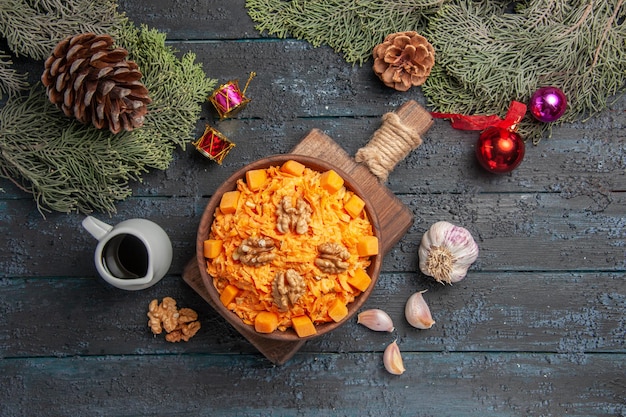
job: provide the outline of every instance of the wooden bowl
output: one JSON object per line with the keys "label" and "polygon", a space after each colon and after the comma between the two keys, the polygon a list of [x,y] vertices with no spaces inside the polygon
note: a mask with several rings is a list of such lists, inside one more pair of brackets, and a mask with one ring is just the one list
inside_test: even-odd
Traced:
{"label": "wooden bowl", "polygon": [[300,338],[292,328],[283,331],[277,330],[272,333],[266,334],[256,332],[253,326],[245,324],[235,313],[229,310],[221,303],[218,292],[213,283],[213,278],[207,272],[206,259],[203,252],[204,242],[208,238],[216,209],[219,205],[222,196],[225,192],[235,190],[237,181],[244,178],[247,171],[251,170],[268,168],[272,166],[280,166],[288,160],[295,160],[316,171],[323,172],[332,169],[343,178],[345,187],[359,196],[365,203],[365,209],[373,229],[373,234],[380,239],[380,229],[378,218],[368,197],[362,193],[359,187],[347,173],[324,161],[316,158],[292,154],[281,154],[267,157],[252,163],[237,171],[222,184],[216,191],[205,208],[197,233],[197,261],[204,285],[218,313],[224,317],[243,335],[250,334],[259,337],[281,341],[295,342],[323,335],[335,329],[353,317],[369,296],[377,281],[379,275],[383,257],[382,253],[371,257],[371,263],[367,270],[372,282],[366,291],[357,296],[353,302],[348,305],[348,314],[342,321],[325,323],[316,325],[317,333],[306,338]]}

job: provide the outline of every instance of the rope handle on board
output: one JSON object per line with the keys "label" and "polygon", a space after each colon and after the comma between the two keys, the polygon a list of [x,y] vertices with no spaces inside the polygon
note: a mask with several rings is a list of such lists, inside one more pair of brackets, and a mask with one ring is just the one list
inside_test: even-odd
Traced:
{"label": "rope handle on board", "polygon": [[397,111],[383,114],[381,127],[373,134],[369,142],[357,151],[355,158],[356,162],[364,164],[381,182],[386,181],[390,172],[413,150],[417,148],[423,143],[422,136],[433,125],[433,119],[430,113],[416,102],[411,100],[400,107]]}

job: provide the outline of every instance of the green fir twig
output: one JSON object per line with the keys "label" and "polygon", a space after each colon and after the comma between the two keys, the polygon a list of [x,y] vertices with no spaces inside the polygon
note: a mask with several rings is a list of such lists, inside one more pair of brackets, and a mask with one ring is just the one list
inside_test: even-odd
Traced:
{"label": "green fir twig", "polygon": [[34,86],[28,95],[10,98],[0,112],[0,176],[11,180],[21,188],[33,194],[40,211],[78,212],[87,213],[92,211],[115,212],[115,204],[131,195],[129,180],[141,180],[141,175],[151,169],[167,169],[176,146],[183,146],[194,138],[195,125],[203,103],[217,81],[207,78],[200,64],[195,63],[195,54],[185,53],[180,59],[175,56],[175,51],[165,45],[165,35],[147,27],[137,28],[127,21],[114,36],[119,44],[129,50],[129,58],[137,62],[143,74],[142,81],[149,91],[152,99],[143,127],[116,135],[71,120],[49,102],[41,85]]}
{"label": "green fir twig", "polygon": [[382,41],[387,34],[398,31],[423,29],[427,22],[427,17],[449,0],[389,0],[385,1],[369,0],[352,1],[338,0],[315,1],[299,0],[290,1],[282,0],[247,0],[246,5],[249,15],[257,24],[257,29],[282,38],[290,36],[307,41],[317,47],[325,43],[342,54],[347,61],[361,64],[371,56],[373,46]]}
{"label": "green fir twig", "polygon": [[[308,41],[315,46],[328,45],[343,55],[347,62],[362,64],[370,59],[372,50],[387,34],[408,30],[416,30],[427,37],[436,49],[436,65],[422,89],[433,110],[449,113],[472,114],[497,114],[503,116],[512,100],[526,102],[538,87],[549,85],[560,87],[568,97],[569,109],[559,123],[585,119],[607,107],[611,98],[625,90],[626,58],[626,7],[623,0],[530,0],[517,2],[456,0],[427,1],[423,0],[357,1],[327,0],[246,0],[246,7],[258,30],[280,37],[290,36]],[[536,144],[552,126],[527,118],[521,123],[520,132]]]}
{"label": "green fir twig", "polygon": [[126,19],[123,15],[117,12],[117,3],[112,0],[104,0],[95,2],[91,0],[1,0],[0,5],[0,35],[5,38],[12,52],[17,56],[26,56],[34,59],[43,60],[48,56],[58,42],[67,36],[79,33],[92,32],[100,34],[109,33],[115,33],[124,23]]}
{"label": "green fir twig", "polygon": [[[607,107],[609,98],[624,90],[626,69],[626,26],[617,22],[626,15],[623,0],[574,2],[568,1],[532,1],[520,6],[512,13],[493,9],[493,2],[472,2],[445,5],[431,21],[425,34],[431,41],[437,52],[437,67],[422,88],[432,107],[439,111],[467,114],[504,114],[511,100],[527,102],[534,91],[541,86],[554,85],[562,89],[568,98],[568,110],[558,123],[583,120]],[[552,126],[527,117],[520,126],[520,133],[537,143]]]}

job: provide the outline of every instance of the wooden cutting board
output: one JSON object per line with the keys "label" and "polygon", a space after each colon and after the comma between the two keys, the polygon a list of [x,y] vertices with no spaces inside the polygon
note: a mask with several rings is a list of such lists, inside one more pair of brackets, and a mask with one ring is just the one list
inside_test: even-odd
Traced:
{"label": "wooden cutting board", "polygon": [[[369,171],[367,167],[358,163],[339,145],[330,137],[317,129],[312,129],[290,153],[298,155],[304,155],[321,159],[338,167],[351,177],[360,187],[364,194],[368,196],[378,217],[381,231],[380,248],[384,254],[388,253],[391,249],[402,237],[413,223],[413,213]],[[283,364],[288,360],[304,345],[305,341],[289,342],[281,342],[258,337],[253,334],[241,334],[269,360],[276,364]],[[429,128],[432,121],[429,113],[415,101],[408,101],[395,112],[406,125],[411,126],[424,132]],[[195,256],[186,266],[182,276],[184,280],[214,308],[214,304],[204,286],[197,260]]]}

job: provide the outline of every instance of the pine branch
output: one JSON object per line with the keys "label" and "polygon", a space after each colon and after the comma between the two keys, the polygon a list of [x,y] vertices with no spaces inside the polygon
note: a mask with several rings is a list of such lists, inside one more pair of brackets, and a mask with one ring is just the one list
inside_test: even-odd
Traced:
{"label": "pine branch", "polygon": [[[568,95],[568,110],[558,123],[583,119],[605,108],[608,104],[607,100],[624,89],[624,75],[626,71],[626,58],[624,54],[626,29],[616,21],[624,18],[626,11],[621,10],[622,0],[586,2],[528,2],[526,7],[518,7],[515,14],[493,13],[493,9],[487,10],[487,2],[444,6],[436,17],[432,18],[425,34],[432,42],[437,52],[438,67],[422,88],[431,105],[438,111],[464,114],[485,113],[503,114],[511,100],[527,102],[534,90],[545,85],[557,85]],[[521,126],[522,132],[536,143],[550,127],[527,117]]]}
{"label": "pine branch", "polygon": [[90,32],[99,33],[114,33],[124,22],[125,18],[120,14],[116,12],[117,4],[112,0],[106,0],[95,2],[88,0],[3,0],[0,4],[0,35],[7,40],[9,47],[16,56],[26,56],[36,59],[42,60],[46,58],[60,40],[71,34]]}
{"label": "pine branch", "polygon": [[195,124],[201,110],[201,103],[206,102],[207,97],[216,85],[216,80],[208,78],[204,72],[201,65],[195,62],[196,54],[189,52],[176,59],[177,50],[165,45],[166,35],[144,25],[139,32],[132,25],[126,25],[120,35],[120,45],[129,51],[129,58],[138,64],[143,74],[142,80],[150,92],[152,103],[148,106],[149,112],[142,128],[137,130],[136,135],[153,135],[164,136],[174,145],[184,147],[186,143],[194,139]]}
{"label": "pine branch", "polygon": [[26,97],[12,97],[0,111],[0,177],[7,178],[34,195],[40,211],[78,212],[87,213],[94,211],[115,212],[115,204],[131,195],[129,180],[141,180],[141,175],[152,168],[167,169],[174,149],[194,139],[195,125],[203,103],[217,81],[207,78],[199,64],[194,63],[195,56],[189,53],[178,59],[171,48],[165,46],[165,35],[145,27],[139,30],[127,22],[116,35],[120,45],[128,49],[130,57],[138,63],[144,75],[142,81],[150,92],[152,102],[142,128],[116,135],[71,120],[49,102],[41,86],[34,87]]}
{"label": "pine branch", "polygon": [[261,32],[266,31],[270,34],[283,38],[290,36],[307,41],[316,47],[326,44],[338,52],[343,54],[346,61],[361,64],[370,57],[374,46],[382,41],[387,34],[404,30],[418,30],[426,25],[426,16],[435,12],[439,6],[450,0],[393,0],[383,1],[369,0],[351,1],[339,0],[317,1],[297,0],[293,1],[277,0],[246,0],[247,12],[257,24],[256,28]]}
{"label": "pine branch", "polygon": [[[504,115],[512,99],[525,102],[539,86],[556,85],[568,95],[569,109],[559,123],[587,118],[606,107],[611,97],[624,91],[626,67],[626,32],[624,0],[531,0],[515,2],[515,10],[509,10],[509,2],[499,1],[435,0],[354,1],[332,0],[300,1],[274,0],[247,0],[246,7],[258,30],[281,37],[293,36],[308,41],[315,46],[326,44],[343,55],[347,62],[362,64],[371,57],[371,49],[388,34],[405,30],[416,30],[427,37],[436,49],[436,63],[430,77],[422,88],[431,106],[438,111],[451,113]],[[526,118],[520,127],[521,133],[536,143],[552,126]]]}
{"label": "pine branch", "polygon": [[[0,112],[0,140],[2,176],[11,179],[33,194],[40,210],[54,210],[62,212],[80,211],[85,213],[97,208],[110,212],[114,210],[114,202],[126,198],[131,192],[126,182],[132,178],[138,178],[143,169],[141,163],[145,154],[153,151],[142,142],[132,143],[123,134],[118,138],[108,138],[105,132],[70,121],[48,101],[43,89],[39,86],[32,89],[28,95],[10,100]],[[119,149],[116,144],[132,145],[123,150],[126,160],[135,158],[135,164],[129,164],[119,160]]]}

